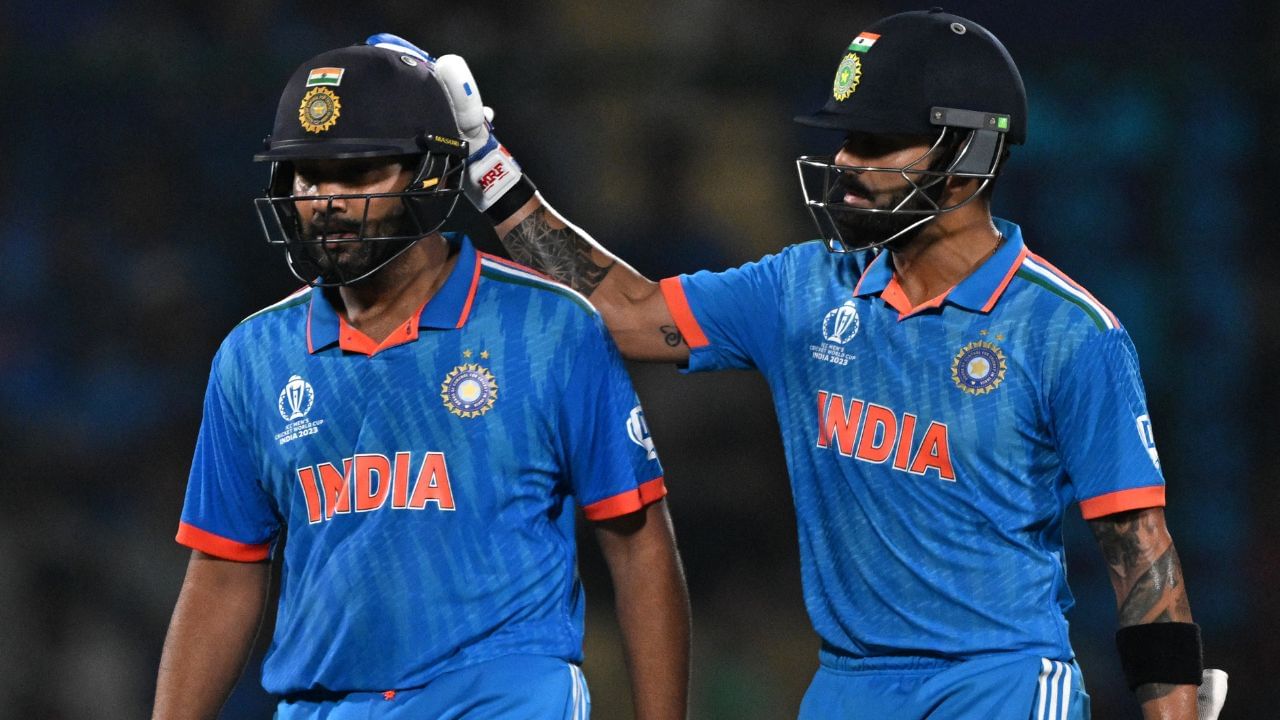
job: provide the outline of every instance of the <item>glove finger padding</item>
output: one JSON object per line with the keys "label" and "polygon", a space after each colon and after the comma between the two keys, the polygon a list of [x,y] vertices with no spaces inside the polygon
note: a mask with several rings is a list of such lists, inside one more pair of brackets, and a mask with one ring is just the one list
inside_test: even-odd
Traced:
{"label": "glove finger padding", "polygon": [[[512,211],[530,197],[534,191],[532,184],[522,180],[522,172],[519,165],[494,136],[489,121],[493,112],[484,106],[478,87],[465,60],[458,55],[442,55],[435,63],[435,74],[452,106],[460,134],[468,142],[470,153],[463,192],[476,208],[484,213],[504,199],[494,210],[500,214]],[[511,190],[519,190],[508,197],[504,198]]]}
{"label": "glove finger padding", "polygon": [[479,89],[465,60],[457,55],[449,54],[441,57],[436,61],[435,72],[437,78],[451,102],[460,131],[471,144],[473,152],[479,151],[490,138],[490,134]]}

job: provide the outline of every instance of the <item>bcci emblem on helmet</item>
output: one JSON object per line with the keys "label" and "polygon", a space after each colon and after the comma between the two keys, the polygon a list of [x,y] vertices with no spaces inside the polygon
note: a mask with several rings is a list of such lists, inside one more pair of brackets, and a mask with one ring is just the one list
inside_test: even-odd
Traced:
{"label": "bcci emblem on helmet", "polygon": [[833,96],[835,100],[842,102],[850,97],[856,90],[862,76],[862,66],[858,55],[850,52],[843,58],[838,67],[833,84]]}
{"label": "bcci emblem on helmet", "polygon": [[321,133],[333,127],[341,113],[341,103],[337,95],[326,87],[313,87],[303,98],[300,105],[298,118],[303,129],[310,133]]}

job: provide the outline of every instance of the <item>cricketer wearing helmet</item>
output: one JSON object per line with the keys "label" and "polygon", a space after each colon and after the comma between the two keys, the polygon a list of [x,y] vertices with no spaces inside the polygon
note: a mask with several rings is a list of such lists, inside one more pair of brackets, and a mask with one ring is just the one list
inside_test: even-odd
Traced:
{"label": "cricketer wearing helmet", "polygon": [[[803,195],[823,237],[722,273],[700,272],[651,283],[554,213],[493,139],[465,65],[442,57],[440,70],[465,136],[478,150],[468,167],[467,196],[490,216],[511,255],[578,289],[597,306],[626,358],[676,363],[689,371],[755,368],[769,381],[780,426],[797,513],[805,602],[821,645],[818,670],[798,712],[805,719],[870,718],[1056,719],[1089,717],[1089,699],[1069,641],[1064,613],[1073,603],[1065,578],[1061,524],[1072,504],[1088,519],[1110,570],[1120,611],[1117,642],[1126,677],[1148,717],[1194,719],[1202,673],[1200,639],[1164,515],[1165,488],[1133,344],[1115,316],[1086,290],[1032,251],[1017,224],[990,215],[990,192],[1011,146],[1024,142],[1027,131],[1026,95],[1018,70],[1003,45],[979,24],[935,9],[893,15],[855,33],[841,50],[826,106],[798,121],[839,132],[834,156],[798,159]],[[507,184],[496,190],[480,180],[498,171]],[[683,341],[670,342],[671,325],[678,327]]]}
{"label": "cricketer wearing helmet", "polygon": [[619,354],[596,311],[579,294],[513,263],[478,252],[466,238],[440,232],[460,196],[469,152],[427,55],[406,49],[359,45],[326,52],[304,63],[287,82],[267,145],[255,159],[272,164],[268,193],[256,203],[267,239],[284,248],[289,269],[306,286],[244,320],[225,339],[214,360],[177,540],[193,550],[161,659],[154,718],[214,718],[240,673],[263,613],[271,561],[281,562],[282,584],[273,640],[262,670],[262,685],[279,699],[277,718],[585,719],[591,710],[582,670],[583,590],[576,571],[575,509],[591,520],[611,573],[638,718],[683,719],[688,671],[688,603],[665,503],[661,466]]}

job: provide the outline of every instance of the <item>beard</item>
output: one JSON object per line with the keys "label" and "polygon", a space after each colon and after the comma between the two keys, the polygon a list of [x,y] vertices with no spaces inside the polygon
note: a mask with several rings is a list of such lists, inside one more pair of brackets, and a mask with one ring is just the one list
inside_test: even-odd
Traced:
{"label": "beard", "polygon": [[[901,249],[913,241],[928,223],[920,220],[933,220],[946,182],[938,179],[919,190],[910,185],[875,203],[874,209],[886,212],[869,212],[873,208],[863,209],[846,206],[843,199],[847,192],[870,200],[876,195],[851,173],[846,172],[841,174],[828,195],[826,207],[842,243],[851,248],[862,249],[886,245],[892,249]],[[932,217],[924,216],[920,211],[933,213]],[[898,212],[887,212],[896,207]]]}
{"label": "beard", "polygon": [[[301,227],[301,248],[292,248],[290,252],[301,252],[303,261],[311,273],[327,283],[348,284],[369,275],[417,241],[416,225],[402,205],[398,205],[382,218],[361,220],[343,215],[333,216],[317,213]],[[364,240],[363,237],[396,237],[396,240]]]}

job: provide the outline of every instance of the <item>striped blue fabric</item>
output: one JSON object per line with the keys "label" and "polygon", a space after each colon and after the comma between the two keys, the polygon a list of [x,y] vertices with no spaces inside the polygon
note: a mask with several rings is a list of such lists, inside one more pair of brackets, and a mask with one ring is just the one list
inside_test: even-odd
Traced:
{"label": "striped blue fabric", "polygon": [[247,319],[228,336],[215,358],[179,535],[190,546],[216,555],[265,548],[287,532],[280,603],[273,641],[263,669],[263,685],[271,693],[374,691],[418,687],[442,673],[514,653],[544,655],[575,663],[581,660],[583,593],[576,571],[575,504],[601,517],[632,512],[662,496],[662,471],[623,363],[598,315],[578,294],[523,269],[478,254],[466,239],[457,239],[456,267],[402,338],[370,354],[350,351],[354,337],[323,292],[308,289]]}
{"label": "striped blue fabric", "polygon": [[1082,288],[1026,249],[1017,224],[996,220],[1005,241],[985,263],[943,297],[921,308],[904,308],[888,254],[832,255],[818,242],[800,244],[731,271],[680,276],[682,295],[667,293],[675,318],[687,309],[708,343],[693,348],[688,370],[759,369],[773,390],[798,517],[805,600],[814,625],[829,649],[843,656],[930,655],[969,657],[1007,651],[1054,658],[1072,658],[1064,612],[1073,602],[1066,580],[1061,525],[1066,508],[1078,501],[1088,516],[1163,503],[1163,485],[1133,345],[1113,315]]}

